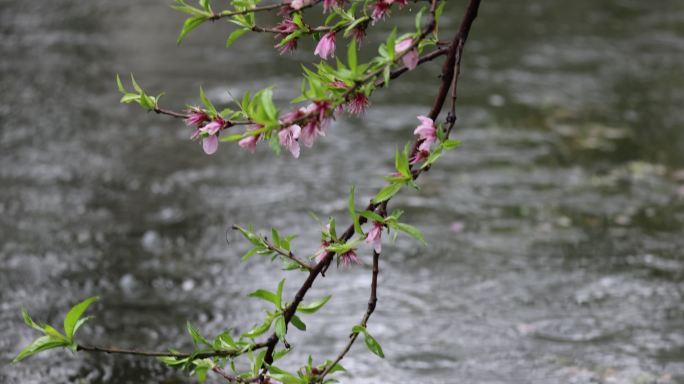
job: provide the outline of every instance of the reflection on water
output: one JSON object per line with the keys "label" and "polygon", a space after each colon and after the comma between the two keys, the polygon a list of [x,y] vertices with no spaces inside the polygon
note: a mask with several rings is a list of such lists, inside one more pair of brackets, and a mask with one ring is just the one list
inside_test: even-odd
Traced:
{"label": "reflection on water", "polygon": [[[388,356],[380,362],[358,345],[343,363],[350,371],[343,382],[604,383],[675,383],[684,381],[684,231],[684,120],[680,111],[684,101],[684,5],[680,1],[642,2],[627,0],[565,2],[557,1],[485,2],[466,52],[458,136],[465,144],[421,180],[422,191],[406,193],[391,203],[424,231],[431,245],[425,247],[403,238],[388,248],[382,265],[379,307],[369,326]],[[389,169],[394,147],[408,140],[417,114],[424,113],[435,90],[437,63],[397,80],[394,91],[378,91],[365,120],[339,119],[329,136],[297,161],[261,150],[254,156],[226,145],[210,158],[189,142],[182,124],[118,105],[113,73],[134,72],[146,88],[166,91],[170,107],[196,102],[194,91],[202,83],[214,99],[228,102],[227,89],[236,94],[275,82],[282,103],[296,92],[299,65],[312,57],[310,48],[287,58],[275,55],[270,36],[248,36],[229,51],[221,48],[230,27],[222,23],[202,27],[178,48],[174,43],[182,18],[160,1],[44,2],[0,1],[0,125],[0,381],[9,383],[70,382],[96,383],[187,382],[187,378],[150,360],[50,352],[13,367],[6,364],[35,334],[20,322],[22,304],[37,318],[55,324],[72,302],[99,293],[104,301],[93,309],[98,318],[83,330],[82,339],[100,344],[155,349],[190,346],[182,328],[187,318],[211,335],[229,327],[242,332],[260,317],[263,307],[244,296],[258,287],[273,287],[283,274],[262,261],[238,262],[247,245],[225,231],[234,223],[283,228],[300,235],[295,245],[305,253],[316,250],[316,227],[306,212],[344,217],[346,192],[353,183],[367,199]],[[288,361],[295,367],[309,354],[325,359],[338,352],[351,325],[357,322],[365,307],[369,279],[367,266],[331,273],[310,292],[314,298],[332,290],[334,297],[327,309],[309,320],[309,332],[291,336],[295,349]],[[288,279],[289,295],[302,277]]]}

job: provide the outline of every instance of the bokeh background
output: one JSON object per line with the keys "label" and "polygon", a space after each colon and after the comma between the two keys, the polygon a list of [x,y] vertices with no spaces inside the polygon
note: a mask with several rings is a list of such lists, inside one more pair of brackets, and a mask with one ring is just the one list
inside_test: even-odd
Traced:
{"label": "bokeh background", "polygon": [[[344,383],[684,383],[684,37],[684,2],[677,0],[484,1],[466,48],[456,137],[465,143],[420,180],[421,192],[406,191],[390,205],[405,210],[405,219],[425,231],[428,247],[403,237],[383,249],[378,307],[369,328],[386,350],[387,359],[379,360],[358,343],[343,363],[351,372],[340,377]],[[36,319],[58,325],[69,305],[94,294],[103,299],[89,311],[97,316],[78,336],[83,343],[147,349],[190,348],[183,324],[189,319],[210,336],[228,327],[242,332],[260,319],[265,306],[245,295],[258,287],[273,289],[284,273],[264,260],[239,261],[248,245],[228,229],[233,224],[252,224],[264,231],[272,226],[299,236],[294,245],[301,255],[316,251],[319,231],[307,212],[345,219],[348,188],[355,184],[363,201],[371,197],[391,168],[394,149],[411,139],[417,115],[427,112],[438,83],[439,63],[428,64],[374,94],[365,119],[339,118],[327,137],[297,160],[275,156],[264,146],[253,156],[234,145],[222,145],[216,156],[205,156],[182,122],[119,104],[114,75],[132,72],[150,92],[166,91],[162,104],[175,109],[198,102],[197,90],[202,84],[215,102],[225,106],[233,95],[275,84],[277,101],[285,107],[298,90],[300,65],[314,59],[312,41],[291,56],[278,56],[272,36],[249,34],[228,51],[223,46],[232,27],[226,21],[201,26],[179,47],[174,44],[184,16],[170,9],[166,0],[1,1],[0,9],[0,383],[183,383],[195,380],[149,359],[50,351],[14,366],[8,363],[37,334],[22,324],[19,310],[24,305]],[[320,360],[336,355],[365,309],[370,273],[369,251],[363,248],[364,266],[332,271],[309,294],[313,299],[331,291],[334,299],[316,316],[308,318],[309,332],[290,331],[294,349],[284,366],[299,367],[310,353]],[[463,10],[464,1],[449,1],[444,22],[453,29]],[[412,29],[415,5],[391,19],[403,31]],[[305,277],[289,273],[287,291],[290,295]],[[385,35],[381,32],[364,43],[371,51]],[[265,15],[263,25],[278,21]]]}

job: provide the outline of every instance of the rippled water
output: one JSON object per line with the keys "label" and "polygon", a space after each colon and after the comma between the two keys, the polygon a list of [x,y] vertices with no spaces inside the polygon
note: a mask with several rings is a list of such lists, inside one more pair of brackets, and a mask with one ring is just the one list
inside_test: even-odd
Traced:
{"label": "rippled water", "polygon": [[[351,372],[340,377],[343,382],[493,383],[684,383],[684,91],[684,3],[678,0],[544,1],[485,1],[466,50],[457,136],[465,144],[421,179],[421,192],[409,191],[391,203],[427,235],[427,248],[402,237],[383,254],[378,308],[369,328],[382,344],[388,357],[380,361],[358,344],[343,363]],[[39,320],[58,324],[66,309],[77,300],[99,293],[103,301],[91,310],[98,317],[81,333],[81,340],[101,345],[155,349],[190,346],[183,327],[187,318],[211,335],[227,327],[242,331],[258,319],[264,307],[245,296],[258,287],[274,288],[282,273],[261,260],[239,263],[247,245],[226,230],[233,224],[253,224],[262,230],[275,226],[300,235],[294,246],[303,253],[315,251],[317,227],[306,212],[344,217],[348,187],[355,183],[364,200],[370,197],[390,168],[394,148],[410,139],[416,115],[426,112],[436,87],[439,64],[432,64],[397,81],[392,91],[377,91],[366,120],[338,119],[329,136],[299,160],[274,156],[265,148],[252,155],[226,145],[210,158],[186,139],[189,133],[180,123],[119,104],[113,74],[132,72],[149,89],[166,91],[165,106],[197,103],[196,90],[202,83],[213,99],[227,104],[229,95],[275,83],[279,100],[284,103],[298,90],[299,65],[312,57],[310,44],[291,58],[275,55],[270,36],[247,36],[230,51],[222,48],[230,27],[225,22],[200,27],[180,48],[174,42],[183,18],[160,1],[0,1],[0,383],[94,383],[189,382],[188,378],[151,360],[50,351],[13,367],[7,364],[34,335],[19,319],[22,304]],[[293,332],[290,364],[297,366],[310,354],[323,359],[337,354],[351,325],[359,321],[367,301],[370,260],[364,255],[365,266],[329,273],[309,294],[314,298],[332,290],[334,299],[320,314],[310,319],[307,334]],[[290,295],[304,276],[290,276],[287,289]],[[447,11],[454,18],[463,4],[459,1]],[[411,14],[401,24],[411,29]]]}

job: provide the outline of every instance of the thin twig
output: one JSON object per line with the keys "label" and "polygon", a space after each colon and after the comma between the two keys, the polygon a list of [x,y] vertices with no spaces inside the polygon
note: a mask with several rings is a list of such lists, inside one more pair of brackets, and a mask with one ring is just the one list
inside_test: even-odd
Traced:
{"label": "thin twig", "polygon": [[301,259],[295,256],[291,251],[287,251],[287,252],[271,243],[265,236],[263,240],[268,249],[296,263],[306,270],[311,271],[312,267],[307,263]]}
{"label": "thin twig", "polygon": [[[379,256],[381,255],[373,250],[373,261],[371,285],[371,291],[366,311],[360,323],[363,327],[367,327],[367,322],[374,311],[377,303],[377,278],[379,271]],[[323,382],[323,380],[335,366],[344,358],[351,348],[359,335],[359,332],[354,332],[349,335],[349,339],[344,348],[332,363],[326,366],[325,370],[317,377],[318,381]]]}
{"label": "thin twig", "polygon": [[[290,6],[290,2],[281,2],[283,3],[274,4],[265,6],[257,7],[239,11],[223,11],[210,17],[210,20],[214,21],[223,18],[260,12],[270,11],[274,10],[279,9],[285,6]],[[323,1],[321,0],[313,0],[312,2],[303,6],[298,10],[301,10],[312,7]]]}
{"label": "thin twig", "polygon": [[253,383],[257,382],[261,380],[260,376],[249,378],[244,378],[228,374],[226,371],[219,366],[215,366],[211,369],[213,371],[222,377],[230,383]]}
{"label": "thin twig", "polygon": [[185,358],[193,356],[198,359],[213,357],[234,357],[247,352],[247,350],[255,350],[263,348],[267,346],[266,343],[255,343],[247,349],[230,351],[220,351],[202,352],[197,354],[189,353],[168,352],[150,351],[145,351],[124,349],[113,347],[105,347],[78,345],[76,350],[78,351],[98,353],[117,354],[150,357],[166,357]]}

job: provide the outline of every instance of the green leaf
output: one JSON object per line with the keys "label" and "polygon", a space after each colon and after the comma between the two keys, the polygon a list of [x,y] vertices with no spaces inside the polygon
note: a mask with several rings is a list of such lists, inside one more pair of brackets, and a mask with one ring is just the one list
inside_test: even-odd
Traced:
{"label": "green leaf", "polygon": [[202,87],[200,85],[200,98],[204,105],[210,113],[211,116],[215,116],[217,115],[217,111],[213,104],[211,102],[207,97]]}
{"label": "green leaf", "polygon": [[265,333],[269,330],[274,319],[274,315],[269,314],[260,325],[253,328],[249,331],[242,335],[249,338],[254,338],[259,336]]}
{"label": "green leaf", "polygon": [[123,94],[127,93],[127,92],[120,78],[119,74],[116,75],[117,86],[119,91]]}
{"label": "green leaf", "polygon": [[55,348],[64,347],[68,346],[70,342],[54,337],[55,336],[46,335],[39,338],[33,341],[30,345],[25,348],[17,355],[13,361],[13,363],[16,363],[42,351]]}
{"label": "green leaf", "polygon": [[264,350],[257,355],[252,365],[252,375],[256,377],[258,375],[262,365],[263,365],[264,359],[266,354],[266,350]]}
{"label": "green leaf", "polygon": [[461,140],[449,139],[442,143],[442,147],[446,150],[450,150],[459,147],[461,144]]}
{"label": "green leaf", "polygon": [[395,167],[398,172],[407,179],[412,177],[409,164],[408,154],[409,148],[409,144],[407,144],[404,149],[404,151],[400,152],[396,148],[395,155]]}
{"label": "green leaf", "polygon": [[[331,374],[338,372],[345,372],[346,370],[340,363],[336,364],[330,369],[328,373]],[[322,367],[323,369],[328,366],[332,364],[333,362],[329,360],[326,360],[322,365]]]}
{"label": "green leaf", "polygon": [[284,384],[306,384],[308,381],[301,379],[294,375],[279,368],[275,366],[271,365],[269,368],[269,376],[274,379]]}
{"label": "green leaf", "polygon": [[140,99],[140,95],[133,93],[125,93],[120,100],[120,104],[121,103],[127,104],[135,101],[136,102]]}
{"label": "green leaf", "polygon": [[367,347],[371,352],[378,356],[382,358],[384,358],[384,353],[380,345],[375,338],[371,336],[367,331],[364,336],[364,340]]}
{"label": "green leaf", "polygon": [[352,186],[349,196],[348,208],[350,216],[352,220],[355,232],[360,235],[363,235],[363,231],[358,219],[356,212],[355,205],[355,188],[356,187]]}
{"label": "green leaf", "polygon": [[247,295],[250,297],[253,297],[262,299],[268,301],[272,303],[277,307],[280,308],[278,296],[275,294],[269,291],[261,289],[259,289]]}
{"label": "green leaf", "polygon": [[226,42],[226,48],[230,48],[236,40],[246,33],[250,31],[249,29],[237,29],[232,32],[229,36]]}
{"label": "green leaf", "polygon": [[424,243],[425,245],[425,240],[423,235],[421,231],[417,228],[408,224],[402,223],[395,223],[391,225],[391,226],[396,229],[403,232],[408,234]]}
{"label": "green leaf", "polygon": [[351,328],[353,333],[362,333],[364,336],[364,340],[367,347],[371,352],[384,359],[384,353],[379,343],[372,336],[364,326],[360,325],[355,325]]}
{"label": "green leaf", "polygon": [[402,183],[392,183],[379,191],[377,195],[373,199],[372,201],[375,205],[382,202],[388,200],[398,193],[402,187]]}
{"label": "green leaf", "polygon": [[203,336],[199,333],[199,330],[195,327],[188,321],[187,320],[186,326],[195,346],[199,346],[200,344],[204,344],[210,347],[210,348],[213,347],[211,343]]}
{"label": "green leaf", "polygon": [[357,47],[356,38],[354,38],[349,44],[348,48],[347,57],[349,69],[354,73],[356,72],[357,66]]}
{"label": "green leaf", "polygon": [[358,213],[359,215],[364,217],[369,220],[380,223],[384,223],[385,219],[377,213],[366,210]]}
{"label": "green leaf", "polygon": [[143,92],[143,90],[137,82],[131,72],[131,81],[134,88],[136,92],[141,93],[139,92]]}
{"label": "green leaf", "polygon": [[26,310],[27,309],[22,308],[22,316],[25,323],[30,327],[41,332],[44,332],[44,329],[32,320],[32,319]]}
{"label": "green leaf", "polygon": [[209,0],[199,0],[199,3],[200,5],[205,11],[210,12],[211,12],[210,7]]}
{"label": "green leaf", "polygon": [[207,358],[208,359],[194,360],[193,363],[195,367],[191,373],[195,374],[200,382],[204,382],[206,380],[206,376],[209,370],[213,369],[215,365],[213,361]]}
{"label": "green leaf", "polygon": [[45,335],[51,336],[66,342],[70,342],[70,340],[60,332],[56,329],[50,325],[44,324],[43,327],[45,328],[43,328]]}
{"label": "green leaf", "polygon": [[144,91],[140,92],[139,104],[144,108],[151,110],[155,108],[156,104],[152,98],[147,95]]}
{"label": "green leaf", "polygon": [[300,303],[298,306],[296,311],[306,314],[311,314],[315,313],[319,310],[333,297],[329,295],[324,297],[309,304],[304,304]]}
{"label": "green leaf", "polygon": [[388,87],[389,85],[391,72],[391,68],[388,64],[388,66],[385,66],[383,70],[383,78],[384,82],[383,85],[384,87]]}
{"label": "green leaf", "polygon": [[298,316],[294,315],[293,316],[290,321],[292,325],[293,325],[298,329],[302,331],[306,331],[306,325]]}
{"label": "green leaf", "polygon": [[285,280],[286,279],[283,279],[279,282],[276,293],[276,298],[277,302],[275,304],[279,309],[283,306],[281,305],[282,301],[282,296]]}
{"label": "green leaf", "polygon": [[276,334],[280,340],[284,340],[285,336],[287,332],[287,329],[284,318],[281,315],[276,321],[275,328],[275,332]]}
{"label": "green leaf", "polygon": [[200,25],[208,19],[206,16],[194,16],[185,20],[183,27],[177,40],[177,44],[180,44],[187,34],[194,29]]}

